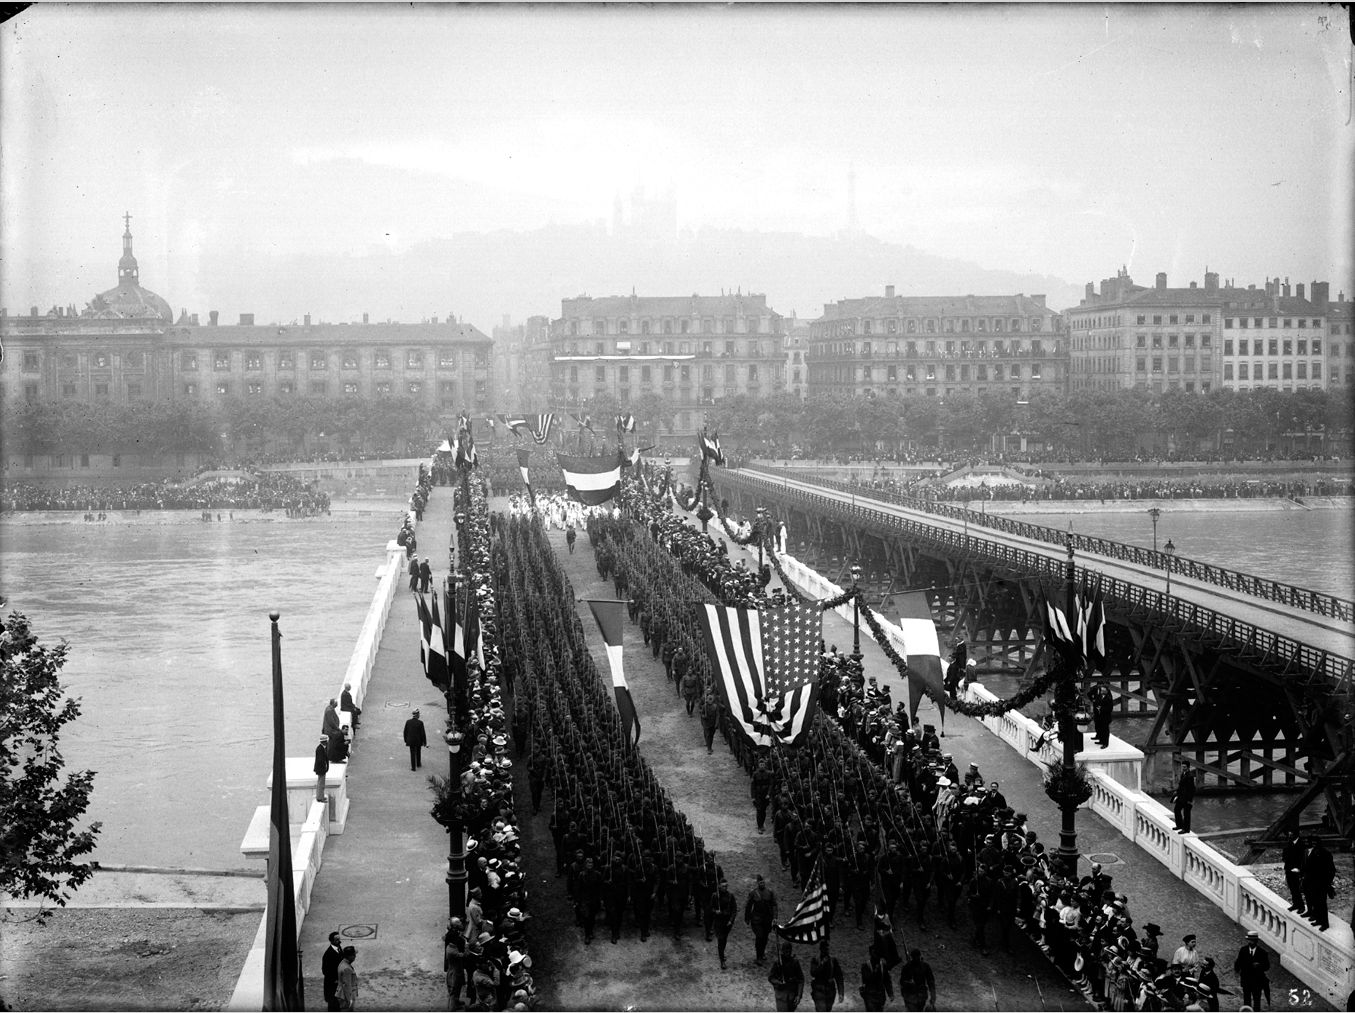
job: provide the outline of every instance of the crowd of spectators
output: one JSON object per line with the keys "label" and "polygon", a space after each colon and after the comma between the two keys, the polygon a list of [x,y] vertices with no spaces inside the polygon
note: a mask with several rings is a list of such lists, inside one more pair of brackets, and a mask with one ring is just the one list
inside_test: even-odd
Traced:
{"label": "crowd of spectators", "polygon": [[887,498],[898,501],[909,498],[959,502],[1000,501],[1038,502],[1074,500],[1103,502],[1130,500],[1230,499],[1331,497],[1355,495],[1355,479],[1348,477],[1321,477],[1305,480],[1242,479],[1235,476],[1197,476],[1178,478],[1095,479],[1040,473],[1033,476],[1041,481],[1032,484],[1004,481],[944,486],[933,479],[904,482],[888,477],[856,478],[846,482],[849,487],[885,494]]}
{"label": "crowd of spectators", "polygon": [[216,479],[187,484],[166,480],[123,486],[45,486],[26,484],[4,484],[0,508],[5,512],[50,511],[81,511],[85,513],[137,510],[193,509],[202,511],[232,509],[284,510],[289,517],[329,514],[330,496],[316,487],[286,475],[259,473],[248,479]]}

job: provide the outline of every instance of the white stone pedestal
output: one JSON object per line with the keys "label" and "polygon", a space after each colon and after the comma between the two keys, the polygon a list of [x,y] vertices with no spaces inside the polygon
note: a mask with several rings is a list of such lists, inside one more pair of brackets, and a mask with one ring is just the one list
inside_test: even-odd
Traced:
{"label": "white stone pedestal", "polygon": [[[313,771],[314,756],[304,757],[286,757],[286,782],[290,820],[294,825],[304,822],[315,799],[316,776]],[[326,777],[326,794],[329,799],[329,834],[341,835],[344,831],[349,805],[346,781],[347,763],[332,763]],[[265,784],[268,789],[272,789],[272,777],[271,772]]]}

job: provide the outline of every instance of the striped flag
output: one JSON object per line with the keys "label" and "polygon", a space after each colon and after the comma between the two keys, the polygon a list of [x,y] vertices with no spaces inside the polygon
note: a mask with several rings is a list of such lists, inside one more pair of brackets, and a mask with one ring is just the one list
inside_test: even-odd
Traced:
{"label": "striped flag", "polygon": [[420,624],[420,663],[427,676],[429,670],[429,642],[431,634],[431,619],[426,602],[421,594],[415,594],[416,607]]}
{"label": "striped flag", "polygon": [[543,445],[547,442],[555,420],[555,413],[543,413],[529,416],[531,434],[534,441],[539,445]]}
{"label": "striped flag", "polygon": [[943,669],[938,638],[930,606],[925,592],[915,591],[895,596],[899,617],[899,624],[903,637],[907,667],[910,719],[915,716],[925,686],[932,689],[931,695],[937,702],[943,721],[945,712]]}
{"label": "striped flag", "polygon": [[571,413],[571,417],[579,424],[582,429],[586,430],[590,433],[594,432],[591,421],[591,415],[585,414],[575,414]]}
{"label": "striped flag", "polygon": [[721,448],[718,434],[711,436],[704,431],[698,435],[698,443],[704,459],[708,459],[717,465],[724,465],[726,460]]}
{"label": "striped flag", "polygon": [[827,924],[828,904],[820,857],[816,863],[807,882],[802,899],[787,922],[775,925],[779,937],[792,943],[816,943],[827,936]]}
{"label": "striped flag", "polygon": [[1098,590],[1091,601],[1079,611],[1078,622],[1078,631],[1082,655],[1088,668],[1097,671],[1103,671],[1106,659],[1105,638],[1105,617],[1102,593]]}
{"label": "striped flag", "polygon": [[[622,639],[624,626],[623,620],[625,602],[620,600],[589,600],[588,604],[603,636],[610,668],[618,712],[621,716],[626,743],[638,744],[641,728],[633,701],[624,676]],[[633,728],[634,738],[630,737]]]}
{"label": "striped flag", "polygon": [[442,692],[446,692],[449,682],[449,667],[446,650],[446,639],[438,603],[438,595],[435,591],[431,597],[431,612],[430,619],[431,627],[428,637],[428,663],[426,674],[429,680]]}
{"label": "striped flag", "polygon": [[1047,669],[1060,662],[1076,665],[1082,655],[1076,631],[1076,618],[1071,627],[1064,611],[1050,601],[1042,593],[1040,611],[1043,621],[1045,645],[1050,656],[1046,660]]}
{"label": "striped flag", "polygon": [[[796,601],[781,609],[758,610],[705,604],[699,613],[707,652],[718,674],[717,685],[727,707],[744,734],[757,746],[770,746],[774,740],[793,747],[802,743],[809,733],[817,703],[818,642],[822,619],[816,605]],[[809,681],[794,682],[811,670]]]}
{"label": "striped flag", "polygon": [[529,501],[534,508],[535,505],[534,494],[531,483],[529,473],[529,462],[530,452],[527,448],[519,447],[516,452],[521,476],[528,495]]}
{"label": "striped flag", "polygon": [[297,931],[287,789],[283,688],[281,661],[281,635],[275,617],[272,626],[273,762],[270,814],[269,857],[266,873],[266,916],[262,1010],[303,1010],[298,962]]}
{"label": "striped flag", "polygon": [[633,414],[629,413],[615,415],[615,422],[618,433],[627,433],[634,432],[636,428],[636,420]]}
{"label": "striped flag", "polygon": [[614,498],[619,492],[622,456],[618,454],[599,457],[581,457],[556,454],[570,497],[586,505],[598,505]]}

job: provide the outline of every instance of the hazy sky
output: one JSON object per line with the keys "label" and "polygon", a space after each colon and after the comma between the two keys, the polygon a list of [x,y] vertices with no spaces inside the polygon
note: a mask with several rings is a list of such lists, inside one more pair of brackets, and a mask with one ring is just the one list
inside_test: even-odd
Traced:
{"label": "hazy sky", "polygon": [[[696,7],[681,8],[169,5],[63,6],[38,4],[0,27],[0,302],[11,308],[84,301],[115,283],[123,210],[131,210],[143,283],[179,306],[206,313],[218,285],[199,265],[308,254],[400,251],[424,239],[609,219],[617,193],[675,191],[682,228],[725,227],[831,235],[849,223],[848,177],[854,168],[856,222],[871,235],[993,268],[1055,275],[1076,283],[1113,274],[1122,263],[1142,282],[1161,270],[1183,283],[1210,268],[1245,285],[1278,273],[1296,281],[1328,278],[1351,294],[1352,97],[1350,36],[1344,11],[1326,6]],[[338,292],[329,306],[251,306],[276,319],[347,312]],[[446,310],[441,304],[400,308],[404,320]],[[529,308],[505,305],[491,309],[520,316]]]}

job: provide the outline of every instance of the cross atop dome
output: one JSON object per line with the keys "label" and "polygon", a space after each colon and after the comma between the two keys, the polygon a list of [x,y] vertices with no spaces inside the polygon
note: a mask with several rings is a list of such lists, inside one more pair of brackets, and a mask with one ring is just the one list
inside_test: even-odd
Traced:
{"label": "cross atop dome", "polygon": [[123,237],[123,253],[118,266],[118,284],[121,286],[126,284],[139,285],[139,271],[137,262],[133,252],[133,241],[130,229],[130,212],[124,212],[125,231]]}

